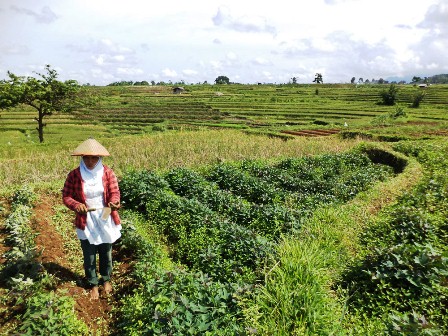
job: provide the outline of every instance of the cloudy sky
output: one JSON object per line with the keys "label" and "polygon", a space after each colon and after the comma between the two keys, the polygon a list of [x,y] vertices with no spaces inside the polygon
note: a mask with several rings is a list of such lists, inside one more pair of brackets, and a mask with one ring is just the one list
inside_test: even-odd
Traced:
{"label": "cloudy sky", "polygon": [[278,0],[274,1],[222,0],[173,0],[167,1],[131,0],[0,0],[0,79],[6,79],[8,70],[19,76],[34,76],[48,64],[58,71],[61,80],[76,79],[82,84],[105,85],[120,80],[201,83],[205,81],[212,83],[219,75],[226,75],[232,82],[249,83],[286,83],[296,76],[298,83],[311,83],[316,73],[322,73],[324,82],[331,83],[349,82],[352,77],[367,79],[409,80],[414,76],[424,77],[448,72],[448,0]]}

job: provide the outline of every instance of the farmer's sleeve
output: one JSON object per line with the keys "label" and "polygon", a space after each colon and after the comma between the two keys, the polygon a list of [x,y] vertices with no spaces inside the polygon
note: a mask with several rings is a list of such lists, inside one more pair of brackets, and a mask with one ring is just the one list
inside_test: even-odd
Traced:
{"label": "farmer's sleeve", "polygon": [[109,189],[109,201],[113,203],[114,203],[120,202],[120,192],[117,178],[114,172],[110,168],[108,179],[109,179],[108,183]]}
{"label": "farmer's sleeve", "polygon": [[62,189],[63,202],[68,208],[74,211],[76,207],[80,202],[76,200],[73,198],[76,193],[76,189],[75,174],[71,171],[68,175],[66,180],[64,184],[63,191]]}

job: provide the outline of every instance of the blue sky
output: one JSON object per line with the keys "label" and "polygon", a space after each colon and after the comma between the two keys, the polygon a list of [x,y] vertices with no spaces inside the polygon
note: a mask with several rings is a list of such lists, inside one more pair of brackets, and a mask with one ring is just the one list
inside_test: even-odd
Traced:
{"label": "blue sky", "polygon": [[311,83],[316,73],[321,73],[325,83],[348,83],[352,77],[367,79],[410,79],[414,76],[429,76],[448,72],[448,0],[279,0],[275,1],[211,0],[204,1],[90,0],[1,0],[0,5],[0,79],[6,78],[8,70],[20,76],[34,75],[49,64],[58,71],[61,80],[75,79],[82,84],[104,85],[120,80],[201,83],[206,81],[212,84],[217,76],[224,75],[234,82],[247,83],[286,83],[296,76],[298,83]]}

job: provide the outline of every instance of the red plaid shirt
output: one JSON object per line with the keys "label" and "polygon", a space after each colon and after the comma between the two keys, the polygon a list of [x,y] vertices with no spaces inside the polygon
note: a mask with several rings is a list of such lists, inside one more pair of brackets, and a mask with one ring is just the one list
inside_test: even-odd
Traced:
{"label": "red plaid shirt", "polygon": [[[68,208],[74,211],[77,205],[81,203],[85,204],[85,196],[83,190],[83,183],[79,167],[69,173],[65,182],[63,190],[62,189],[63,202]],[[115,203],[120,202],[120,193],[117,179],[112,169],[104,165],[104,173],[102,178],[104,189],[104,204],[106,207],[109,202]],[[84,230],[86,226],[86,221],[87,215],[76,213],[74,224],[78,229]],[[121,223],[119,215],[117,210],[112,210],[111,216],[117,226]]]}

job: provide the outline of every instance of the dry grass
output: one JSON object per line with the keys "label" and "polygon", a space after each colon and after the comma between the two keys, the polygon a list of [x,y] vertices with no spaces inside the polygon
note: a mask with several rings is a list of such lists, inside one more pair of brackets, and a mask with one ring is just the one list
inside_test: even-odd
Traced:
{"label": "dry grass", "polygon": [[[249,135],[239,131],[225,130],[210,130],[194,132],[172,132],[133,136],[125,136],[109,139],[97,139],[108,149],[112,156],[104,159],[104,163],[112,167],[119,176],[127,170],[133,168],[139,169],[164,170],[179,166],[190,167],[196,167],[220,161],[229,161],[245,159],[270,159],[339,152],[348,150],[357,144],[359,140],[342,140],[336,137],[308,138],[299,137],[295,139],[286,141],[282,139],[256,135]],[[70,152],[79,144],[72,142],[65,142],[61,144],[25,145],[16,148],[0,149],[0,178],[3,188],[29,183],[51,182],[57,180],[64,180],[68,171],[79,165],[79,158],[70,156]]]}

